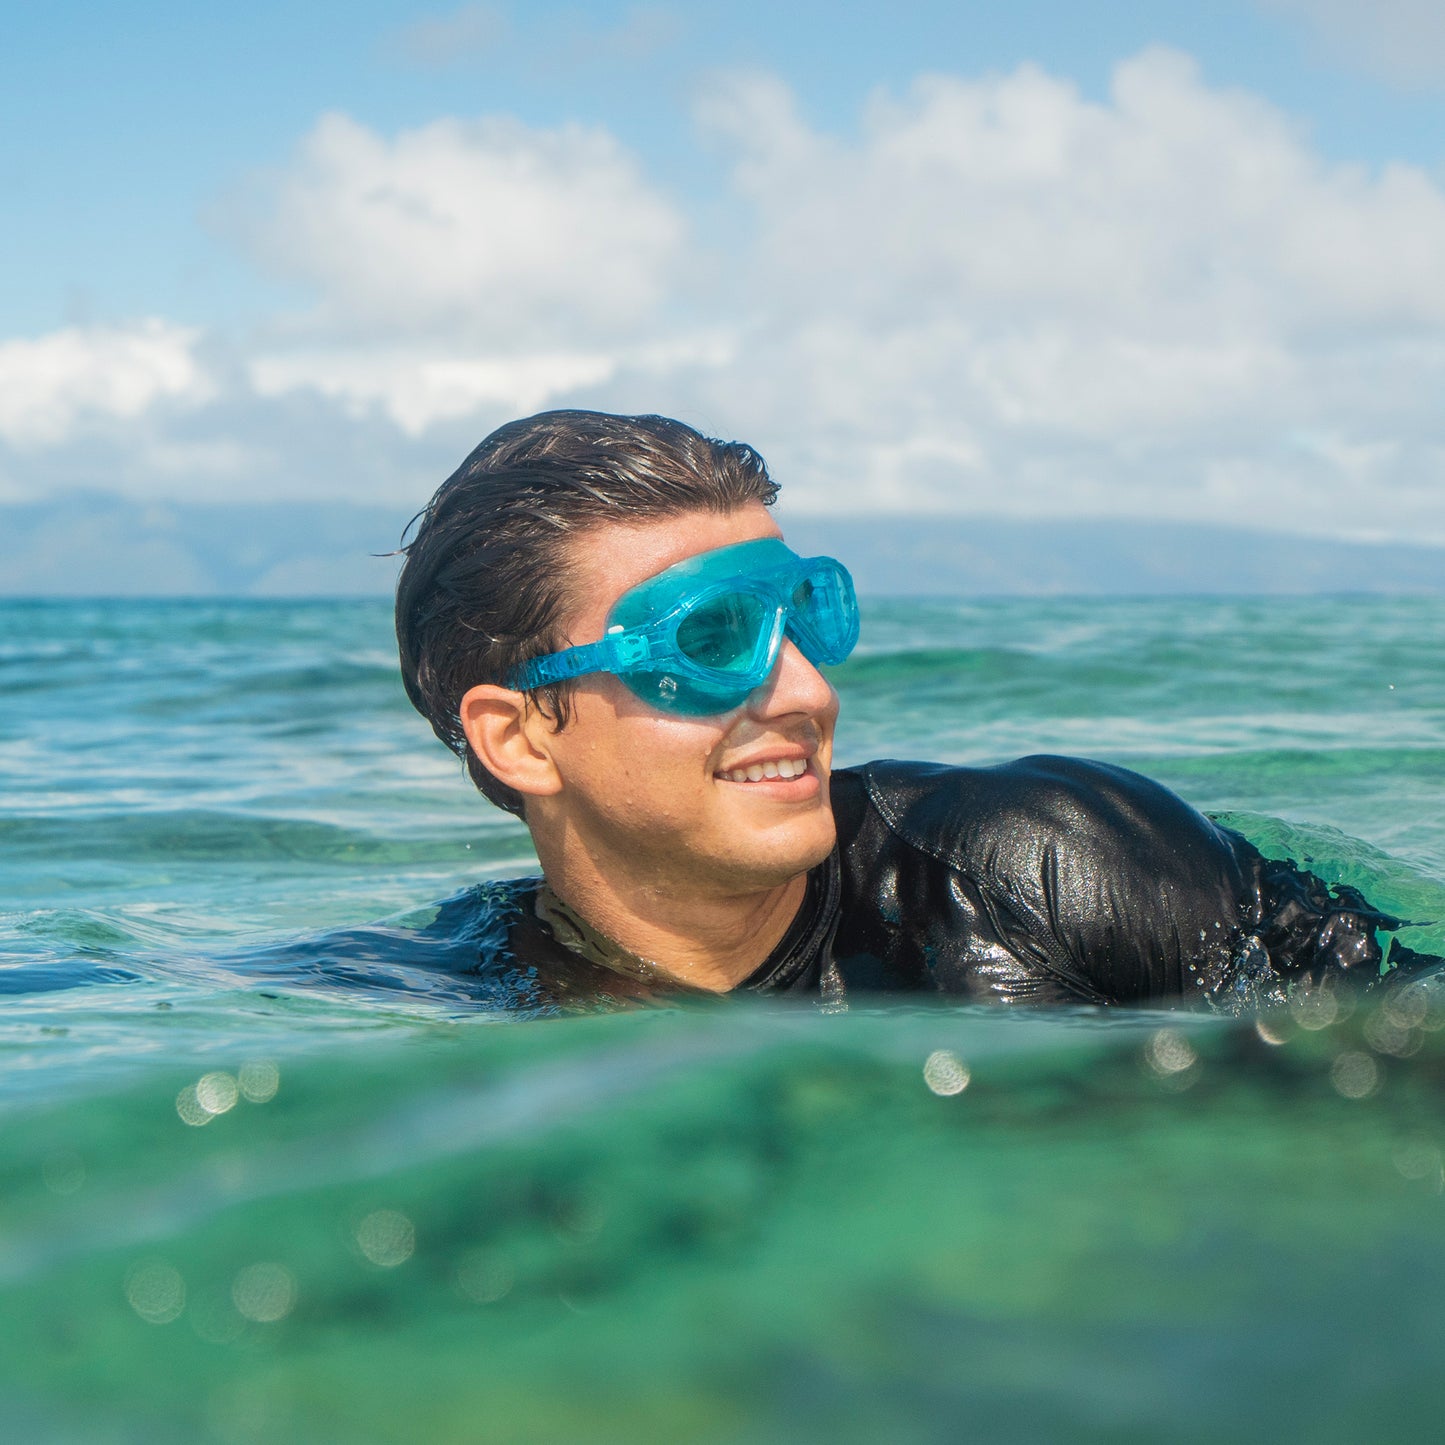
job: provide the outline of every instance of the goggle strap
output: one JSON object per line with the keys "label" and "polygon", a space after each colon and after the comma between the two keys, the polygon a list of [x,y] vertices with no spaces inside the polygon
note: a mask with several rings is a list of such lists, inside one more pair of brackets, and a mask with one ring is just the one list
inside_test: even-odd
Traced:
{"label": "goggle strap", "polygon": [[619,673],[637,668],[648,660],[652,651],[650,639],[642,630],[607,635],[595,643],[574,646],[556,653],[533,659],[519,667],[514,674],[513,685],[524,690],[538,687],[591,673],[604,671]]}

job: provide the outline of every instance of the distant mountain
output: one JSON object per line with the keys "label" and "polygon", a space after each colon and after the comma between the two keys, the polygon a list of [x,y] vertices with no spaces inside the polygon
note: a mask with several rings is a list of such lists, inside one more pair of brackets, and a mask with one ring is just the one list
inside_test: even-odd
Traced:
{"label": "distant mountain", "polygon": [[835,554],[853,570],[860,590],[880,594],[1293,594],[1341,592],[1409,593],[1445,591],[1445,548],[1309,538],[1296,535],[1187,524],[1093,520],[1025,521],[983,517],[932,516],[871,518],[802,516],[784,522],[791,545],[802,552]]}
{"label": "distant mountain", "polygon": [[401,559],[373,555],[395,549],[411,512],[328,504],[198,505],[136,503],[110,495],[72,494],[48,504],[0,507],[0,594],[40,596],[165,596],[210,595],[277,596],[382,595],[391,591]]}
{"label": "distant mountain", "polygon": [[[779,518],[798,551],[835,554],[849,564],[861,592],[875,594],[1115,594],[1393,592],[1445,592],[1445,548],[1321,540],[1291,535],[1171,523],[1060,520],[1045,522],[954,516],[791,516]],[[0,507],[0,594],[12,596],[386,595],[394,584],[399,558],[374,555],[396,547],[409,511],[319,504],[232,506],[134,503],[114,496],[72,494],[48,504]]]}

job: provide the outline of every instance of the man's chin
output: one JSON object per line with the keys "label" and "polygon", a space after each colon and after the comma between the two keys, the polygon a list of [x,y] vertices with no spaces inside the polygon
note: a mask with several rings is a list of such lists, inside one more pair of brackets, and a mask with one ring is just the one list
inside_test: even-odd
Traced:
{"label": "man's chin", "polygon": [[820,827],[812,837],[794,837],[786,840],[776,839],[769,840],[772,846],[759,848],[756,871],[759,887],[777,887],[809,872],[827,859],[836,844],[836,832],[829,812],[825,827]]}

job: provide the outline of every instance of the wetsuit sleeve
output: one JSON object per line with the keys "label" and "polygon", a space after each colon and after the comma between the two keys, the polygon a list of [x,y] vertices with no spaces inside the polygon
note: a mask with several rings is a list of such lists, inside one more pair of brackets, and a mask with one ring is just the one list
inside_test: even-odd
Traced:
{"label": "wetsuit sleeve", "polygon": [[1255,1001],[1266,1001],[1268,987],[1303,968],[1347,968],[1366,975],[1381,957],[1372,930],[1386,920],[1356,896],[1344,898],[1289,864],[1268,864],[1243,837],[1217,826],[1166,788],[1126,769],[1065,757],[1031,757],[993,769],[959,769],[874,764],[866,771],[874,803],[900,841],[928,855],[948,869],[948,899],[921,928],[920,943],[936,988],[1014,1000],[1060,999],[1138,1003],[1233,998],[1243,976]]}

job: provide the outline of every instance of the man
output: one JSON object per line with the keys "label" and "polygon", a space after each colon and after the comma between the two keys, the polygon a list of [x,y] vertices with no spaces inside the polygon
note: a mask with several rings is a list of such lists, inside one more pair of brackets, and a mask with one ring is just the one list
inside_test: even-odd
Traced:
{"label": "man", "polygon": [[832,1004],[864,990],[919,990],[1011,1002],[1161,1003],[1193,998],[1228,1007],[1282,1000],[1291,981],[1379,980],[1383,955],[1374,931],[1398,926],[1349,888],[1329,890],[1309,873],[1266,860],[1243,838],[1211,823],[1161,786],[1117,767],[1047,756],[983,770],[884,761],[836,772],[830,766],[839,699],[818,666],[843,660],[857,639],[857,608],[846,569],[830,559],[800,559],[787,549],[769,510],[778,489],[750,447],[712,440],[673,420],[559,410],[503,426],[480,444],[423,512],[398,584],[396,621],[407,694],[489,799],[527,822],[544,877],[453,902],[438,924],[468,938],[467,911],[483,910],[497,946],[477,953],[478,990],[517,1007],[574,1007],[743,990],[813,994]]}

